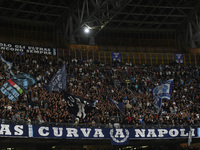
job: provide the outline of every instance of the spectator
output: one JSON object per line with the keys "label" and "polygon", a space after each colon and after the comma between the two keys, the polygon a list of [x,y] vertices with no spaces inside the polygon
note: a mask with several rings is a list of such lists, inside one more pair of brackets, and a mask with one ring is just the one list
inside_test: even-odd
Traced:
{"label": "spectator", "polygon": [[[24,92],[14,103],[10,102],[7,98],[2,95],[0,103],[0,118],[3,119],[16,121],[23,121],[27,123],[73,123],[86,124],[92,126],[108,125],[109,123],[113,124],[117,122],[131,126],[150,125],[154,125],[181,126],[200,125],[199,117],[200,103],[199,96],[200,98],[199,71],[200,67],[196,66],[173,65],[155,66],[128,64],[108,65],[93,61],[72,59],[70,58],[57,59],[57,58],[39,55],[28,54],[24,56],[16,55],[13,53],[4,53],[2,54],[5,59],[13,62],[13,73],[22,72],[28,73],[33,76],[38,82],[26,92]],[[94,100],[98,100],[97,108],[84,119],[80,119],[77,123],[76,117],[69,113],[67,105],[61,94],[51,94],[46,91],[47,84],[64,62],[66,63],[67,76],[67,87],[66,91],[73,95],[80,96],[86,99]],[[170,101],[162,101],[163,113],[159,118],[153,106],[152,92],[152,88],[169,79],[174,78],[173,91]],[[128,101],[129,110],[126,106],[124,109],[124,116],[120,114],[118,109],[107,100],[108,96],[119,102]],[[0,85],[3,85],[6,81],[2,63],[0,61],[0,66],[1,70],[0,75]],[[118,80],[116,86],[114,80]]]}

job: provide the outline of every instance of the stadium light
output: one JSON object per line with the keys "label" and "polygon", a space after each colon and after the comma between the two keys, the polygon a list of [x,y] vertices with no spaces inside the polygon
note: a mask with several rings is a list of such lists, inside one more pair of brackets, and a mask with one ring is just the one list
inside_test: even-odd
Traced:
{"label": "stadium light", "polygon": [[84,31],[85,33],[89,33],[90,31],[90,29],[89,28],[85,28]]}

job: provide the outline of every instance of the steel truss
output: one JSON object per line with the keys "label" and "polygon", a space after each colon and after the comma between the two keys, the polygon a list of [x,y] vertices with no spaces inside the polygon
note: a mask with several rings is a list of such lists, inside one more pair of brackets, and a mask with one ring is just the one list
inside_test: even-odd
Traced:
{"label": "steel truss", "polygon": [[196,48],[200,47],[200,9],[199,11],[200,6],[200,2],[198,2],[195,6],[195,7],[182,22],[180,25],[181,26],[178,26],[176,31],[183,43],[185,43],[185,46],[192,48]]}
{"label": "steel truss", "polygon": [[[65,37],[66,37],[70,38],[70,42],[75,44],[77,39],[82,37],[90,39],[89,44],[94,44],[94,38],[110,21],[123,9],[132,1],[130,0],[114,0],[116,1],[110,0],[82,0],[77,3],[77,7],[70,10],[70,13],[68,14],[68,18],[65,23],[64,21],[65,31]],[[84,28],[87,28],[91,30],[91,33],[88,35],[84,34],[83,31]]]}
{"label": "steel truss", "polygon": [[[98,33],[103,30],[106,32],[107,30],[117,32],[163,32],[177,34],[180,39],[190,47],[200,47],[199,26],[199,13],[200,4],[199,0],[180,0],[176,1],[172,0],[116,0],[58,0],[10,0],[11,1],[1,0],[0,3],[0,21],[9,22],[18,22],[22,24],[33,25],[31,24],[50,26],[54,26],[56,34],[58,33],[71,43],[81,43],[85,40],[87,44],[95,44],[94,40]],[[92,31],[88,34],[83,33],[84,28],[88,28]]]}

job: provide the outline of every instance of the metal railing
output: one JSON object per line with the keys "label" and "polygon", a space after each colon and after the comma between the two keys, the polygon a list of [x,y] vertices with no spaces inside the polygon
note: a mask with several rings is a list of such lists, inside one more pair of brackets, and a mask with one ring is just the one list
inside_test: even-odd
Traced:
{"label": "metal railing", "polygon": [[167,125],[158,123],[158,124],[125,124],[115,123],[103,124],[99,123],[91,124],[85,124],[67,123],[62,123],[50,122],[52,123],[47,122],[41,123],[43,122],[34,121],[28,122],[24,120],[15,121],[13,120],[0,119],[0,124],[14,124],[33,125],[50,126],[67,127],[81,127],[98,128],[131,128],[146,129],[150,128],[154,129],[159,128],[169,128],[167,129],[174,128],[187,128],[191,127],[193,128],[197,128],[200,126],[198,125],[171,125],[173,124]]}
{"label": "metal railing", "polygon": [[[174,57],[174,53],[143,53],[125,52],[121,52],[122,62],[123,63],[143,64],[148,64],[152,66],[158,64],[170,64],[175,62]],[[102,62],[106,64],[108,64],[112,63],[112,52],[108,51],[101,51],[91,50],[71,49],[58,49],[57,52],[57,57],[65,57],[69,56],[73,58],[85,60],[91,59]],[[184,58],[184,65],[200,65],[200,55],[198,54],[183,54]]]}

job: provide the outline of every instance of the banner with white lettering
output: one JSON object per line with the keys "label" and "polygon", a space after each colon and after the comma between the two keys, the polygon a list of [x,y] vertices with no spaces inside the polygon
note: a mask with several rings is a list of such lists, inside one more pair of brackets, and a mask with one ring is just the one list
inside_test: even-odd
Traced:
{"label": "banner with white lettering", "polygon": [[33,137],[37,137],[54,138],[86,138],[101,139],[108,138],[110,137],[106,134],[105,133],[109,132],[109,129],[99,128],[80,128],[60,127],[42,126],[33,125]]}
{"label": "banner with white lettering", "polygon": [[57,55],[57,53],[56,48],[39,47],[35,46],[26,46],[28,45],[24,46],[26,45],[16,44],[6,43],[0,42],[0,50],[7,51],[11,51],[16,52],[22,54],[30,53],[32,54],[36,54],[51,55]]}
{"label": "banner with white lettering", "polygon": [[3,137],[1,136],[6,137],[28,137],[28,125],[21,125],[5,124],[0,124],[0,137]]}
{"label": "banner with white lettering", "polygon": [[168,129],[145,129],[125,128],[121,129],[111,128],[89,128],[67,127],[62,127],[31,125],[20,125],[4,124],[0,124],[0,138],[1,136],[20,137],[41,138],[49,138],[78,139],[91,139],[95,140],[104,139],[110,139],[112,145],[127,145],[129,144],[129,140],[134,139],[172,139],[172,138],[176,139],[183,138],[187,139],[189,135],[190,131],[192,132],[190,134],[192,138],[199,138],[200,136],[200,128],[191,128],[193,129],[188,128],[184,128],[174,129],[176,128]]}
{"label": "banner with white lettering", "polygon": [[[188,135],[190,130],[189,128],[183,129],[185,128],[179,129],[141,129],[127,128],[123,129],[107,128],[78,128],[70,127],[72,128],[66,127],[59,127],[43,126],[39,126],[33,125],[33,137],[40,138],[44,137],[47,138],[62,138],[83,139],[110,139],[112,145],[128,145],[130,139],[158,139],[165,138],[163,139],[176,138],[188,138]],[[192,131],[192,137],[197,137],[197,129],[193,128]]]}

